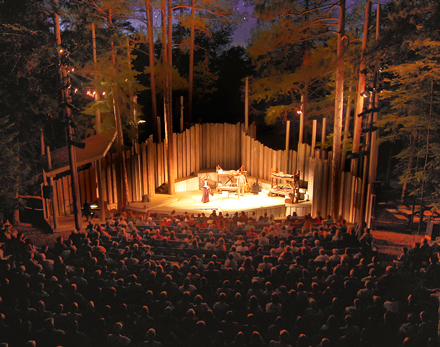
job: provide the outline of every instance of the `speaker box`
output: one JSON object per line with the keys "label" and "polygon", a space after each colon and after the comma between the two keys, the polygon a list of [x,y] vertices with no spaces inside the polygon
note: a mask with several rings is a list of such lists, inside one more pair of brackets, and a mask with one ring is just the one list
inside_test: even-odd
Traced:
{"label": "speaker box", "polygon": [[148,194],[144,195],[143,194],[142,201],[143,202],[150,202],[150,198]]}

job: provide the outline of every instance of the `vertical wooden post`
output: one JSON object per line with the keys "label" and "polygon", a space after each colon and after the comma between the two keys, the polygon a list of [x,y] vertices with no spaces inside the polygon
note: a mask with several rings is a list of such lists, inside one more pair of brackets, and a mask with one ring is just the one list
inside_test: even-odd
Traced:
{"label": "vertical wooden post", "polygon": [[183,132],[184,128],[184,105],[183,107],[184,97],[182,96],[180,96],[180,132]]}
{"label": "vertical wooden post", "polygon": [[[49,176],[49,186],[52,192],[51,200],[52,208],[52,212],[54,223],[54,230],[57,230],[58,226],[58,216],[59,212],[58,207],[58,201],[56,196],[55,195],[53,176]],[[48,145],[46,148],[47,157],[48,171],[50,172],[52,169],[51,155],[50,148]]]}
{"label": "vertical wooden post", "polygon": [[311,157],[314,158],[315,156],[316,139],[317,125],[317,119],[313,120],[312,131],[312,135],[311,152]]}
{"label": "vertical wooden post", "polygon": [[289,172],[290,165],[289,160],[289,149],[290,131],[290,120],[287,120],[286,123],[286,133],[285,146],[285,150],[286,160],[285,158],[286,164],[286,171]]}
{"label": "vertical wooden post", "polygon": [[156,124],[157,122],[157,129],[158,139],[156,143],[158,143],[162,142],[161,125],[161,119],[158,115],[157,119]]}
{"label": "vertical wooden post", "polygon": [[41,128],[40,141],[41,150],[41,154],[42,156],[45,155],[45,146],[44,133],[43,128]]}
{"label": "vertical wooden post", "polygon": [[106,179],[103,179],[103,174],[101,166],[102,164],[101,158],[95,162],[96,169],[97,168],[96,172],[98,184],[98,190],[99,198],[98,200],[100,212],[100,218],[102,222],[105,222],[106,218],[106,211],[105,209],[106,207],[104,203],[105,199],[104,194],[105,188],[106,188],[104,183]]}
{"label": "vertical wooden post", "polygon": [[249,128],[248,130],[249,124],[249,77],[246,77],[245,82],[245,132],[248,136],[249,134]]}
{"label": "vertical wooden post", "polygon": [[300,118],[299,130],[298,145],[298,151],[300,147],[301,146],[299,145],[303,143],[304,129],[304,120],[305,104],[305,100],[304,95],[301,95],[301,105],[299,113],[298,111]]}

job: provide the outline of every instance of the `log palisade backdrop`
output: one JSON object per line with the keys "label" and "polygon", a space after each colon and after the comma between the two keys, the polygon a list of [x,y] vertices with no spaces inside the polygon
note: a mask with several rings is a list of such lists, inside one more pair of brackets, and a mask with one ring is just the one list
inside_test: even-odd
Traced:
{"label": "log palisade backdrop", "polygon": [[[257,179],[262,183],[269,183],[272,169],[277,169],[285,173],[293,173],[299,170],[301,180],[306,182],[312,206],[312,215],[320,210],[322,216],[330,214],[332,163],[332,152],[316,149],[316,144],[298,144],[298,150],[274,150],[256,140],[256,126],[251,124],[247,135],[244,130],[244,124],[197,124],[181,133],[174,133],[174,162],[176,182],[183,182],[185,178],[193,176],[200,172],[214,172],[218,164],[223,170],[237,169],[243,165],[252,184]],[[148,140],[126,151],[126,160],[128,191],[128,201],[141,201],[144,195],[154,196],[157,189],[167,181],[167,163],[164,143],[154,143],[151,136]],[[81,201],[87,200],[91,202],[97,202],[101,191],[104,207],[109,208],[117,204],[117,177],[116,172],[118,161],[116,153],[109,152],[104,158],[95,161],[87,168],[82,169],[79,174]],[[339,209],[346,220],[353,221],[358,213],[361,187],[361,179],[357,178],[353,179],[349,172],[344,172],[341,181],[341,204]],[[62,177],[54,177],[54,203],[57,204],[58,215],[66,215],[71,213],[70,175],[66,174]],[[46,216],[49,216],[49,209],[46,205]],[[97,166],[101,167],[100,174]]]}

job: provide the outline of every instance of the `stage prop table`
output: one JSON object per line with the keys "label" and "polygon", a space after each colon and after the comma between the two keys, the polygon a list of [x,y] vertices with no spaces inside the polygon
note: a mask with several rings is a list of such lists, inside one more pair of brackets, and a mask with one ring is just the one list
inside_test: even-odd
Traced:
{"label": "stage prop table", "polygon": [[224,170],[218,165],[216,169],[217,171],[217,192],[227,191],[228,193],[233,192],[238,192],[238,186],[237,182],[240,176],[246,177],[246,171],[241,169],[237,170]]}
{"label": "stage prop table", "polygon": [[300,173],[299,171],[294,174],[286,174],[277,170],[271,170],[271,187],[270,191],[269,196],[278,195],[282,195],[286,197],[286,201],[295,203],[298,202],[299,194],[299,181]]}

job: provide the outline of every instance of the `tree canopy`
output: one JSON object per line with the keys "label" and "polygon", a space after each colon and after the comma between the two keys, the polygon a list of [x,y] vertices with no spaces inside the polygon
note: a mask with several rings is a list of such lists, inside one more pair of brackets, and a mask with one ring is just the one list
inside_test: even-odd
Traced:
{"label": "tree canopy", "polygon": [[[382,140],[397,143],[399,150],[396,154],[397,164],[395,170],[402,184],[408,183],[411,187],[410,194],[419,197],[430,194],[434,197],[440,196],[438,190],[440,162],[439,158],[440,140],[438,130],[440,126],[440,96],[439,92],[440,80],[439,56],[440,52],[440,37],[435,23],[438,19],[440,14],[439,4],[428,1],[423,1],[416,3],[405,1],[398,1],[390,4],[386,7],[386,20],[384,24],[384,35],[371,52],[370,65],[379,62],[382,77],[381,94],[383,105],[378,125],[382,127],[384,132]],[[390,41],[385,38],[392,35],[394,40]]]}
{"label": "tree canopy", "polygon": [[[0,120],[1,124],[0,139],[7,149],[0,156],[0,178],[6,183],[1,191],[0,210],[7,213],[20,205],[20,194],[38,194],[43,164],[39,160],[41,132],[45,135],[46,144],[56,149],[66,144],[64,133],[65,124],[60,89],[71,88],[75,130],[78,139],[94,134],[98,130],[92,116],[100,111],[103,129],[115,127],[115,104],[118,109],[126,137],[137,142],[139,134],[138,120],[151,118],[149,114],[163,116],[163,99],[166,95],[174,103],[184,95],[187,111],[189,98],[194,101],[194,119],[236,122],[243,113],[242,87],[244,77],[251,76],[251,97],[255,114],[263,116],[269,124],[281,119],[295,119],[301,106],[309,120],[333,114],[338,107],[334,100],[343,94],[346,106],[362,92],[354,89],[358,76],[360,52],[362,5],[344,12],[347,18],[340,17],[337,8],[342,2],[320,1],[248,0],[258,21],[248,48],[231,46],[231,39],[237,23],[236,2],[224,0],[176,0],[170,1],[142,0],[59,0],[54,7],[52,2],[36,0],[5,0],[0,3]],[[437,193],[439,160],[439,77],[438,62],[440,37],[437,28],[440,12],[437,2],[400,0],[388,3],[382,16],[380,38],[368,46],[366,75],[370,88],[375,78],[376,94],[381,88],[379,120],[383,140],[396,143],[397,172],[401,183],[411,184],[413,194]],[[60,82],[57,51],[61,48],[69,52],[68,63],[71,68],[69,85]],[[62,47],[57,47],[53,17],[56,10],[61,18]],[[178,107],[171,107],[171,118],[179,116]],[[342,94],[334,91],[343,85]]]}

